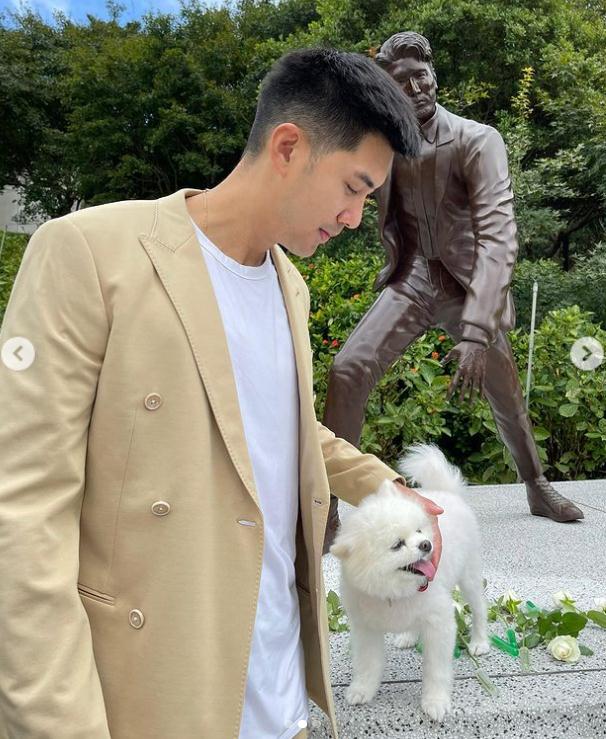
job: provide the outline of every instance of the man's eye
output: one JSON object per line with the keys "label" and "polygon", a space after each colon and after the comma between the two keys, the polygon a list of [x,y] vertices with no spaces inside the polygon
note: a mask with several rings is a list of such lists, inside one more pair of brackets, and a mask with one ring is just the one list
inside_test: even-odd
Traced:
{"label": "man's eye", "polygon": [[349,191],[353,194],[358,194],[358,191],[355,190],[348,184],[346,185]]}

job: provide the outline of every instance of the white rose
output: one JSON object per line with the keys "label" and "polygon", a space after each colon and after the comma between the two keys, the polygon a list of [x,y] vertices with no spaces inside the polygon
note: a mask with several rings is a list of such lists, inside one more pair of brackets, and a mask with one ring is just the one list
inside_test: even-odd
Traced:
{"label": "white rose", "polygon": [[577,662],[580,657],[580,652],[576,638],[564,635],[565,636],[558,636],[551,640],[547,647],[548,650],[555,659],[570,663]]}
{"label": "white rose", "polygon": [[606,597],[597,597],[599,598],[594,598],[594,602],[597,608],[606,611]]}

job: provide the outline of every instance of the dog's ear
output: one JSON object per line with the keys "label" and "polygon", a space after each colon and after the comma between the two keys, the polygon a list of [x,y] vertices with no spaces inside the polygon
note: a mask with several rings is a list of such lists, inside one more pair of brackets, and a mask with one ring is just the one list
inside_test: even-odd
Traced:
{"label": "dog's ear", "polygon": [[341,537],[341,540],[336,542],[329,548],[329,552],[339,559],[346,559],[351,554],[351,550],[347,542]]}

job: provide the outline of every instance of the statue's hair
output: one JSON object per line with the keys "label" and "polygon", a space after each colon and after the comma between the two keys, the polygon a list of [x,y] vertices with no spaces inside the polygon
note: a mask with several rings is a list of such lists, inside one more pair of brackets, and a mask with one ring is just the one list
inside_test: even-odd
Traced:
{"label": "statue's hair", "polygon": [[255,158],[261,153],[273,128],[282,123],[291,122],[301,127],[309,138],[313,158],[339,149],[351,151],[355,150],[365,135],[371,133],[382,135],[394,151],[406,156],[417,156],[419,149],[418,124],[412,107],[407,97],[391,77],[368,57],[358,53],[342,52],[329,48],[307,48],[289,52],[276,61],[261,83],[255,118],[243,154]]}
{"label": "statue's hair", "polygon": [[418,33],[411,31],[407,31],[397,33],[393,35],[383,43],[375,57],[375,62],[384,69],[394,62],[405,57],[412,56],[423,62],[428,64],[436,81],[437,77],[433,63],[433,55],[430,43],[427,38]]}

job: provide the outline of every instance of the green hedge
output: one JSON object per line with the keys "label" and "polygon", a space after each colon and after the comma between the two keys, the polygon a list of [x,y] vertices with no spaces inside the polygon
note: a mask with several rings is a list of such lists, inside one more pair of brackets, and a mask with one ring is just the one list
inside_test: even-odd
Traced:
{"label": "green hedge", "polygon": [[[23,253],[29,239],[28,235],[6,233],[0,254],[0,325],[1,325],[15,277],[22,259]],[[0,232],[0,244],[2,244],[3,238],[3,232]]]}
{"label": "green hedge", "polygon": [[[594,336],[606,347],[606,333],[589,313],[573,305],[549,311],[552,306],[566,301],[556,269],[549,263],[537,265],[520,263],[516,271],[514,290],[524,295],[535,276],[550,275],[551,284],[542,279],[541,321],[537,323],[533,377],[529,409],[539,453],[548,477],[555,480],[606,477],[606,421],[603,416],[606,400],[604,364],[594,372],[579,371],[571,362],[569,352],[574,339],[587,335]],[[397,360],[369,397],[360,448],[377,454],[389,464],[395,464],[404,446],[416,441],[435,441],[461,467],[470,481],[490,483],[515,482],[516,474],[512,459],[498,437],[490,409],[485,399],[471,406],[456,399],[446,401],[446,390],[455,367],[442,368],[440,361],[454,344],[440,329],[431,329],[408,349],[405,355]],[[349,258],[322,253],[309,260],[293,259],[309,286],[311,297],[310,332],[315,359],[316,412],[322,418],[328,372],[334,357],[352,330],[376,298],[371,286],[383,259],[379,250],[364,251],[356,248]],[[522,384],[525,388],[528,350],[528,329],[520,327],[509,333]],[[521,316],[531,308],[522,301]]]}

